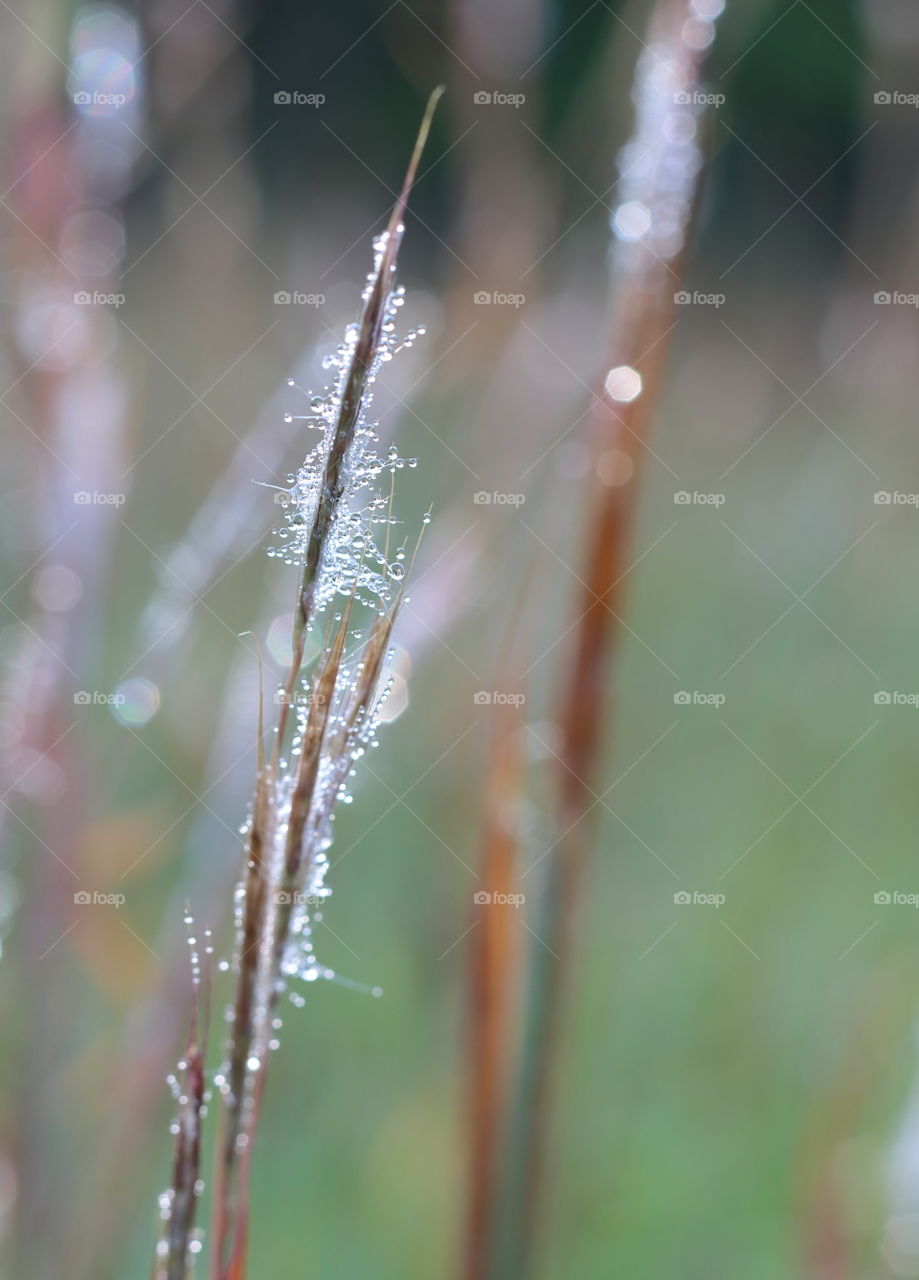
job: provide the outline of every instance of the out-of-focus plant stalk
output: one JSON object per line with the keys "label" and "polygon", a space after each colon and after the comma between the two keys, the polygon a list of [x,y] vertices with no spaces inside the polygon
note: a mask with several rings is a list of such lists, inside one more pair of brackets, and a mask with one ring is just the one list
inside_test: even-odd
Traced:
{"label": "out-of-focus plant stalk", "polygon": [[[84,1030],[76,1027],[73,998],[75,967],[64,959],[71,947],[80,950],[82,929],[74,930],[73,895],[86,864],[85,832],[100,784],[86,746],[87,725],[75,711],[75,686],[94,669],[104,645],[103,583],[118,525],[115,506],[78,504],[78,491],[111,490],[119,485],[127,413],[117,328],[101,308],[80,303],[85,291],[114,292],[120,287],[118,255],[87,269],[87,209],[110,229],[120,228],[119,198],[128,182],[130,148],[98,164],[107,122],[66,106],[67,16],[24,2],[8,30],[7,121],[3,203],[7,218],[6,255],[10,370],[4,400],[13,459],[20,454],[34,495],[16,523],[9,547],[20,563],[2,610],[18,652],[5,677],[0,702],[16,704],[15,732],[4,732],[0,760],[3,808],[28,852],[20,867],[25,888],[20,953],[32,1000],[13,1062],[21,1100],[9,1123],[17,1183],[8,1260],[14,1271],[40,1280],[67,1270],[76,1277],[88,1206],[93,1204],[89,1176],[65,1195],[66,1166],[54,1157],[54,1134],[74,1121],[54,1101],[53,1080],[72,1063]],[[75,10],[71,39],[80,31],[80,16]],[[106,1235],[103,1206],[95,1221]]]}
{"label": "out-of-focus plant stalk", "polygon": [[[667,344],[701,155],[694,138],[698,125],[698,78],[701,59],[714,34],[712,20],[721,8],[708,0],[660,0],[654,9],[646,51],[638,66],[635,83],[637,129],[626,153],[613,227],[617,238],[607,361],[592,405],[590,427],[594,463],[584,504],[589,513],[580,579],[584,583],[571,655],[564,671],[558,709],[560,744],[557,756],[556,841],[552,848],[533,926],[537,939],[531,947],[524,1026],[490,1272],[491,1280],[520,1280],[533,1272],[533,1244],[543,1176],[562,1013],[585,863],[592,835],[589,815],[595,804],[594,782],[609,722],[609,667],[617,638],[618,609],[628,566],[634,507],[647,435],[658,406],[664,380]],[[620,452],[628,481],[615,487],[604,483],[597,465],[612,448]]]}
{"label": "out-of-focus plant stalk", "polygon": [[[504,1119],[507,1107],[512,1064],[512,1024],[519,982],[521,928],[518,912],[505,905],[515,892],[519,873],[519,807],[525,784],[520,699],[512,698],[497,706],[484,803],[484,834],[479,895],[475,895],[473,930],[471,938],[468,1028],[469,1064],[468,1098],[469,1114],[469,1158],[465,1280],[485,1280],[488,1274],[488,1252],[498,1198]],[[507,680],[501,687],[514,688]]]}

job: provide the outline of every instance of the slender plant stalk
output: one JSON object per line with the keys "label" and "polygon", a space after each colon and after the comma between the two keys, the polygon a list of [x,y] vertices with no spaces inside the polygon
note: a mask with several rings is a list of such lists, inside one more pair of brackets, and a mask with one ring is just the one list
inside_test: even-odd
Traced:
{"label": "slender plant stalk", "polygon": [[[394,523],[390,505],[371,484],[382,471],[406,465],[392,449],[386,461],[376,453],[377,436],[368,416],[374,381],[382,361],[416,336],[395,337],[394,318],[402,300],[394,278],[408,199],[441,89],[431,94],[401,192],[377,249],[361,316],[331,364],[340,370],[335,390],[314,399],[308,419],[323,432],[323,441],[308,456],[281,504],[292,511],[281,537],[293,536],[292,556],[301,566],[291,640],[291,665],[280,689],[271,749],[266,751],[262,693],[260,688],[256,782],[248,826],[244,870],[237,893],[237,940],[234,960],[235,992],[230,1008],[224,1065],[216,1077],[222,1117],[216,1150],[211,1269],[212,1280],[243,1280],[246,1268],[252,1154],[277,1021],[276,1006],[290,976],[302,972],[309,979],[334,974],[317,966],[308,939],[311,895],[322,890],[332,814],[356,762],[372,738],[384,688],[384,669],[394,623],[402,601],[403,550],[391,564],[388,530],[385,547],[376,546],[372,525]],[[167,1225],[156,1280],[186,1280],[193,1204],[186,1193],[199,1194],[200,1132],[194,1144],[184,1138],[189,1089],[179,1099],[180,1114]],[[333,617],[319,657],[307,673],[304,662],[306,638],[336,597],[348,595],[348,604]],[[366,638],[350,653],[352,609],[371,605],[378,614]],[[204,1068],[197,1055],[185,1064],[203,1084]]]}
{"label": "slender plant stalk", "polygon": [[657,239],[656,218],[667,194],[672,220],[674,191],[665,180],[679,159],[674,118],[694,119],[698,111],[679,104],[691,101],[698,84],[701,51],[686,36],[697,16],[692,0],[657,0],[647,46],[636,75],[638,114],[635,151],[646,158],[636,177],[622,184],[621,201],[648,213],[646,233],[619,246],[615,272],[608,360],[592,405],[590,426],[595,463],[611,448],[623,453],[631,465],[631,478],[624,486],[604,486],[595,468],[591,473],[583,567],[579,576],[584,584],[572,653],[562,681],[558,713],[561,743],[557,757],[556,829],[560,833],[551,850],[533,925],[537,939],[530,948],[526,1006],[502,1184],[491,1257],[490,1280],[524,1280],[534,1269],[533,1248],[543,1180],[553,1078],[585,864],[592,837],[591,811],[595,806],[595,781],[609,716],[607,692],[624,580],[627,575],[636,494],[647,434],[655,416],[664,378],[667,338],[673,325],[674,294],[681,280],[680,262],[692,205],[697,167],[686,163],[685,179],[677,196],[683,208],[679,239]]}
{"label": "slender plant stalk", "polygon": [[512,1059],[512,1027],[519,975],[521,928],[519,910],[510,904],[518,885],[520,845],[518,811],[526,780],[522,748],[523,728],[519,699],[509,699],[497,706],[484,802],[484,837],[479,890],[475,896],[470,952],[469,1077],[470,1152],[465,1269],[466,1280],[485,1280],[488,1274],[488,1252],[499,1188],[504,1118],[506,1114]]}
{"label": "slender plant stalk", "polygon": [[[165,1230],[158,1247],[153,1280],[185,1280],[188,1259],[192,1248],[200,1190],[202,1135],[207,1096],[206,1067],[209,1016],[210,966],[211,945],[207,934],[207,967],[202,978],[196,939],[190,938],[195,995],[188,1044],[178,1077],[172,1081],[178,1108],[174,1125],[176,1137],[170,1190],[161,1197],[161,1215],[165,1222]],[[186,924],[191,925],[191,917],[186,914]]]}
{"label": "slender plant stalk", "polygon": [[[289,713],[302,671],[305,641],[314,612],[314,596],[328,534],[343,494],[342,472],[364,404],[368,375],[376,359],[401,240],[407,202],[441,89],[437,89],[429,101],[399,197],[390,217],[383,252],[367,297],[340,404],[318,500],[307,542],[294,617],[291,663],[282,698],[270,761],[260,769],[251,825],[240,975],[231,1034],[229,1089],[222,1142],[223,1152],[216,1199],[215,1257],[224,1254],[232,1208],[231,1195],[243,1126],[246,1078],[254,1034],[254,1001],[260,973],[259,959],[270,913],[262,853],[273,842],[273,823],[277,811],[276,790]],[[285,885],[289,887],[299,870],[299,858],[328,712],[347,631],[343,623],[320,682],[320,696],[312,701],[306,748],[302,754],[287,838]],[[281,903],[282,915],[271,922],[271,931],[278,936],[270,955],[276,959],[285,946],[283,929],[290,917],[289,904]],[[244,1217],[245,1204],[236,1206]]]}

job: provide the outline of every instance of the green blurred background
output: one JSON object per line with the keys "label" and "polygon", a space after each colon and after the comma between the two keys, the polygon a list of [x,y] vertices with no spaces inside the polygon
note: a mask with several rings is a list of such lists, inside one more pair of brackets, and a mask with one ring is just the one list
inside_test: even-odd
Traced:
{"label": "green blurred background", "polygon": [[[5,1275],[38,1280],[146,1276],[169,1159],[167,1074],[181,1051],[189,1000],[183,905],[223,937],[253,771],[257,670],[249,629],[280,677],[292,572],[264,555],[277,514],[269,491],[304,455],[296,388],[323,385],[321,362],[356,309],[373,232],[383,229],[429,89],[448,86],[412,202],[402,265],[408,316],[429,334],[388,368],[378,399],[382,434],[421,460],[398,494],[409,528],[435,506],[398,640],[408,697],[339,819],[321,956],[342,975],[385,989],[382,1000],[322,982],[286,1017],[255,1163],[252,1275],[334,1280],[456,1275],[463,1222],[465,979],[492,708],[474,694],[501,688],[503,646],[522,573],[528,573],[529,862],[545,851],[554,690],[577,600],[588,392],[602,366],[616,156],[632,129],[630,86],[651,6],[516,0],[337,6],[161,2],[135,7],[26,1],[3,9],[3,455],[0,742],[3,916],[0,1195]],[[723,102],[705,118],[706,170],[685,289],[721,301],[678,306],[665,400],[644,470],[627,624],[610,678],[614,708],[564,1068],[540,1267],[545,1277],[851,1278],[919,1275],[919,1123],[913,1114],[919,937],[915,907],[874,895],[916,895],[919,474],[916,405],[916,109],[887,95],[915,93],[919,14],[908,0],[728,0],[705,76]],[[479,491],[523,494],[522,505],[475,503]],[[520,306],[476,303],[479,292],[523,295]],[[476,102],[480,92],[524,95],[519,106]],[[679,893],[724,895],[720,906],[674,901]],[[123,895],[119,905],[74,900],[79,893]]]}

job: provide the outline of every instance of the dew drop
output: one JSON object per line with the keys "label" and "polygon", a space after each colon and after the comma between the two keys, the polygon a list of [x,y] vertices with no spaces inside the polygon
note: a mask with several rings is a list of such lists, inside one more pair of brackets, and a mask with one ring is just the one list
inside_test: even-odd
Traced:
{"label": "dew drop", "polygon": [[619,239],[629,242],[636,241],[642,238],[651,227],[651,212],[645,205],[633,200],[621,204],[614,214],[612,222],[614,231]]}
{"label": "dew drop", "polygon": [[630,403],[638,397],[642,390],[643,385],[641,376],[632,366],[619,366],[610,370],[605,379],[605,386],[607,393],[612,400],[622,403]]}

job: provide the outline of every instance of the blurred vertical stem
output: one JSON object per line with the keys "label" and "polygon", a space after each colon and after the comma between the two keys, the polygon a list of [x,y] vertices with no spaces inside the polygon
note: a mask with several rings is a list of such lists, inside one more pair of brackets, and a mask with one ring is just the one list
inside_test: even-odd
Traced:
{"label": "blurred vertical stem", "polygon": [[[609,669],[618,635],[618,607],[627,571],[635,502],[646,438],[660,400],[686,231],[692,207],[697,169],[679,148],[687,142],[673,127],[675,114],[693,115],[699,65],[714,31],[696,0],[659,0],[653,10],[648,43],[634,78],[637,119],[635,174],[621,183],[620,200],[647,217],[647,230],[619,245],[614,276],[607,369],[640,375],[639,391],[630,399],[606,372],[592,402],[590,426],[594,461],[585,502],[589,512],[581,577],[583,587],[572,654],[563,677],[558,714],[561,743],[557,756],[556,837],[540,891],[530,952],[524,1022],[489,1276],[494,1280],[524,1280],[533,1270],[533,1244],[543,1176],[558,1044],[585,864],[592,835],[589,814],[598,801],[593,787],[607,730]],[[615,447],[631,464],[627,483],[605,486],[595,468],[602,455]],[[655,220],[666,199],[671,223],[674,217],[673,168],[681,160],[685,169],[677,195],[679,236],[660,239]]]}
{"label": "blurred vertical stem", "polygon": [[[506,1112],[513,1060],[511,1028],[517,995],[521,953],[521,924],[518,911],[509,907],[508,896],[514,894],[519,873],[519,810],[526,783],[522,741],[522,689],[511,674],[500,685],[517,695],[496,707],[484,802],[484,837],[479,887],[487,896],[484,903],[476,892],[470,948],[468,1035],[469,1172],[464,1271],[466,1280],[487,1280],[488,1256],[498,1200],[503,1117]],[[513,634],[506,649],[513,654],[517,648]]]}

